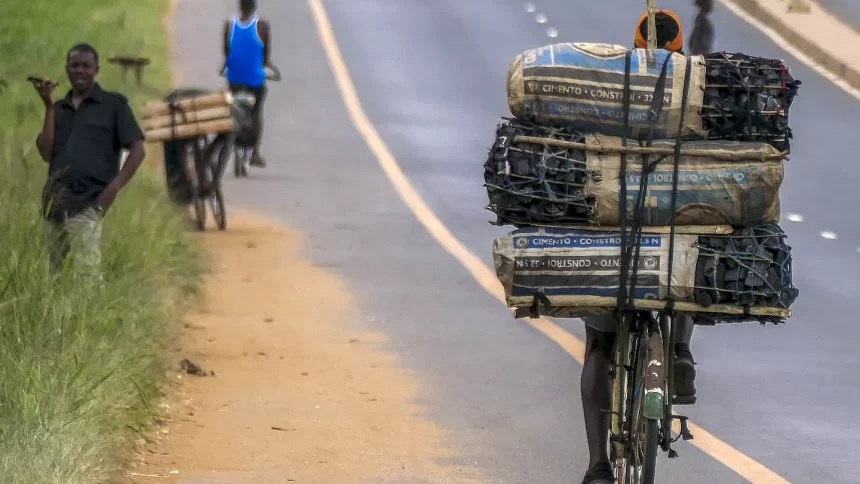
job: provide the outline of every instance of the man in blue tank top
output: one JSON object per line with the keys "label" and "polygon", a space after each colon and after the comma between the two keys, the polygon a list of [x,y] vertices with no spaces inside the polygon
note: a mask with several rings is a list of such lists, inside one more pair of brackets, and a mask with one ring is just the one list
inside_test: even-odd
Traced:
{"label": "man in blue tank top", "polygon": [[266,165],[260,152],[263,128],[262,108],[267,92],[266,80],[264,68],[270,65],[270,24],[260,19],[255,13],[257,8],[256,0],[240,0],[240,15],[233,17],[225,23],[223,49],[225,58],[224,69],[231,91],[243,88],[252,92],[257,98],[252,112],[254,120],[256,135],[250,144],[255,146],[251,164],[262,167]]}

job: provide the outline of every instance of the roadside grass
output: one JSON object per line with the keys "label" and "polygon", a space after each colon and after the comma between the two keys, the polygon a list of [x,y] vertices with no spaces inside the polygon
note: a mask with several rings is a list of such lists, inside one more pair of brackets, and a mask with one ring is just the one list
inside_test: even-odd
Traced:
{"label": "roadside grass", "polygon": [[[89,42],[99,50],[102,58],[99,82],[107,89],[124,92],[135,108],[154,94],[137,88],[130,74],[128,85],[120,84],[121,69],[106,62],[111,53],[147,54],[154,60],[145,73],[146,84],[167,88],[169,63],[167,40],[161,21],[167,0],[31,0],[23,2],[0,1],[0,78],[8,84],[0,93],[0,330],[0,481],[4,484],[98,484],[112,482],[123,465],[123,457],[133,441],[141,437],[155,413],[154,403],[162,393],[169,346],[179,319],[197,292],[204,263],[197,246],[190,241],[182,214],[169,205],[162,178],[150,169],[141,170],[106,216],[102,250],[105,285],[96,288],[69,269],[57,277],[48,272],[43,226],[39,217],[40,197],[47,167],[34,150],[34,138],[40,128],[43,108],[26,75],[48,76],[61,82],[55,97],[62,96],[69,89],[63,70],[66,50],[78,42]],[[149,157],[158,157],[157,146],[149,147]]]}

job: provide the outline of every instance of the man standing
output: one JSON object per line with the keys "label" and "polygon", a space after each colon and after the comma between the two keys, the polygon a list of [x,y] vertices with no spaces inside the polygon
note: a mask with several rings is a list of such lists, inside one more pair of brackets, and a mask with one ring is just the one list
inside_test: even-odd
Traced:
{"label": "man standing", "polygon": [[[43,194],[43,212],[52,230],[51,261],[54,270],[60,270],[70,253],[74,264],[98,275],[101,259],[100,255],[101,217],[112,204],[123,187],[130,181],[145,157],[144,136],[125,97],[119,94],[103,90],[94,80],[99,71],[99,57],[97,51],[89,44],[78,44],[67,53],[66,70],[71,89],[64,98],[54,102],[51,95],[57,84],[49,80],[43,81],[36,89],[45,105],[45,115],[42,130],[37,139],[37,145],[40,155],[49,165],[48,177]],[[129,154],[125,164],[120,171],[120,155],[123,148],[128,149]]]}
{"label": "man standing", "polygon": [[255,14],[257,7],[256,0],[240,0],[240,15],[233,17],[225,23],[223,42],[223,51],[225,59],[224,68],[231,91],[244,87],[253,93],[256,99],[252,114],[256,129],[253,154],[250,164],[265,168],[266,164],[260,152],[263,128],[262,108],[267,93],[266,78],[264,68],[270,65],[270,24],[262,20]]}

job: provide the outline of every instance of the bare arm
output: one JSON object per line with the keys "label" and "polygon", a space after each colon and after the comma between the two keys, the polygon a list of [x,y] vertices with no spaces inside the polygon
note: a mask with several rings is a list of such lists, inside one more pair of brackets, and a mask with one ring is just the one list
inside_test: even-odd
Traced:
{"label": "bare arm", "polygon": [[230,24],[229,20],[225,22],[222,43],[222,47],[224,58],[219,74],[223,75],[226,69],[227,59],[229,55],[229,42]]}
{"label": "bare arm", "polygon": [[136,139],[130,143],[128,147],[129,153],[125,163],[117,176],[112,183],[116,186],[117,190],[124,188],[134,175],[142,164],[146,154],[143,139]]}
{"label": "bare arm", "polygon": [[260,20],[259,23],[260,30],[259,31],[261,39],[263,43],[264,66],[270,66],[270,54],[271,50],[270,45],[270,25],[267,21]]}
{"label": "bare arm", "polygon": [[222,42],[223,52],[225,63],[227,58],[229,54],[229,43],[230,25],[230,21],[225,21]]}
{"label": "bare arm", "polygon": [[117,175],[101,194],[96,202],[96,210],[105,210],[111,206],[118,194],[129,182],[135,174],[145,158],[144,135],[134,116],[127,102],[120,107],[117,119],[117,140],[122,147],[128,149],[129,153],[125,163]]}
{"label": "bare arm", "polygon": [[55,113],[53,104],[45,104],[45,112],[42,130],[37,139],[37,147],[41,157],[46,162],[50,162],[54,144],[55,136]]}
{"label": "bare arm", "polygon": [[41,157],[46,162],[50,162],[55,140],[55,114],[54,103],[52,97],[52,92],[56,88],[57,84],[45,78],[40,84],[34,86],[45,106],[45,111],[42,130],[37,137],[36,144]]}
{"label": "bare arm", "polygon": [[145,158],[144,135],[127,101],[120,109],[118,117],[117,134],[120,145],[129,150],[129,154],[123,167],[112,183],[117,190],[121,189],[130,181]]}

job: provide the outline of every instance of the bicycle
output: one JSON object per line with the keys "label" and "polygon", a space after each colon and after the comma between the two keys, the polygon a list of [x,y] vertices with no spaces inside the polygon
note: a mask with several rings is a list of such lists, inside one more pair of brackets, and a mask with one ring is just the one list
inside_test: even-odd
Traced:
{"label": "bicycle", "polygon": [[[670,459],[678,456],[670,446],[680,439],[689,440],[693,438],[688,429],[686,417],[674,415],[673,411],[675,354],[673,350],[675,341],[674,317],[664,311],[655,318],[650,311],[625,311],[620,314],[619,328],[613,353],[612,374],[612,401],[610,429],[611,460],[615,465],[617,483],[622,484],[653,484],[656,476],[656,461],[658,448],[668,453]],[[673,439],[672,432],[674,420],[681,422],[679,436]]]}
{"label": "bicycle", "polygon": [[[226,231],[226,208],[221,183],[221,175],[220,164],[212,163],[216,154],[221,157],[220,148],[214,141],[223,134],[218,135],[204,135],[173,139],[164,143],[172,143],[178,149],[183,173],[190,185],[190,192],[191,202],[194,207],[196,228],[201,231],[205,231],[207,215],[206,205],[209,205],[219,230]],[[175,90],[165,98],[173,113],[182,113],[177,103],[183,99],[210,94],[212,91],[195,88],[181,88]]]}
{"label": "bicycle", "polygon": [[[196,218],[196,227],[201,231],[206,230],[206,203],[210,203],[212,212],[219,230],[226,230],[226,211],[223,194],[220,184],[221,173],[211,162],[214,151],[212,135],[205,135],[172,139],[164,142],[165,152],[170,147],[178,151],[182,173],[191,186],[190,201],[194,206]],[[122,82],[126,83],[128,70],[134,70],[137,85],[144,90],[157,94],[168,103],[172,115],[181,114],[183,110],[178,107],[178,101],[187,98],[211,94],[211,90],[196,88],[179,88],[166,95],[162,91],[143,84],[143,69],[152,63],[149,57],[130,55],[112,55],[107,58],[109,63],[120,66],[123,71]],[[174,196],[174,201],[184,197]]]}
{"label": "bicycle", "polygon": [[226,209],[221,184],[221,171],[218,164],[212,163],[215,145],[210,139],[211,135],[187,140],[184,143],[186,173],[193,174],[190,178],[193,194],[197,228],[201,231],[206,230],[206,203],[209,203],[213,216],[220,231],[226,230]]}
{"label": "bicycle", "polygon": [[[250,170],[250,161],[253,157],[256,138],[258,136],[256,123],[253,126],[239,132],[234,140],[232,149],[234,158],[234,175],[236,178],[247,177]],[[229,87],[234,97],[237,108],[246,110],[246,112],[252,110],[256,101],[256,97],[249,86],[240,85]],[[273,63],[266,66],[271,72],[266,72],[265,79],[277,82],[281,81],[281,75],[279,70]],[[223,68],[219,74],[222,77],[226,77]]]}

